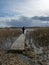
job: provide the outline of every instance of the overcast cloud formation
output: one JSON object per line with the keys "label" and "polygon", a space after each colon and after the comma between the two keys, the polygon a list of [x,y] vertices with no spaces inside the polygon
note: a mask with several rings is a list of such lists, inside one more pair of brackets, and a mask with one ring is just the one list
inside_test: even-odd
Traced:
{"label": "overcast cloud formation", "polygon": [[[27,17],[30,17],[30,19],[29,21],[28,24],[26,24],[26,21],[25,22],[24,21],[21,21],[21,23],[23,23],[22,25],[26,26],[26,25],[29,25],[30,24],[30,26],[34,24],[32,24],[33,20],[31,21],[31,18],[35,16],[44,16],[44,17],[49,17],[49,0],[0,0],[0,24],[2,24],[2,25],[0,25],[0,27],[4,27],[4,26],[14,26],[14,25],[12,25],[13,22],[15,24],[14,21],[16,22],[17,25],[17,22],[21,25],[19,22],[20,22],[20,19],[19,22],[16,20],[19,19],[19,17],[21,17],[23,16],[27,18]],[[10,22],[10,24],[7,24],[8,22]],[[14,21],[12,21],[14,19]],[[46,23],[47,23],[47,20]],[[39,23],[39,22],[36,22]],[[27,21],[28,21],[28,20]],[[49,21],[49,20],[48,20]],[[11,21],[11,22],[10,21]],[[40,21],[41,22],[41,21]],[[35,24],[36,24],[36,23]],[[16,26],[16,25],[15,26]]]}

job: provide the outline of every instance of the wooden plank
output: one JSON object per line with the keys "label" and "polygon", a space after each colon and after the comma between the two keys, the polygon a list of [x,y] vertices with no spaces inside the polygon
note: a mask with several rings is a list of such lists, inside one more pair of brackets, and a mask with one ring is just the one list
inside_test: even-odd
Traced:
{"label": "wooden plank", "polygon": [[19,38],[15,41],[11,47],[11,50],[24,50],[25,42],[25,35],[23,34],[21,34]]}

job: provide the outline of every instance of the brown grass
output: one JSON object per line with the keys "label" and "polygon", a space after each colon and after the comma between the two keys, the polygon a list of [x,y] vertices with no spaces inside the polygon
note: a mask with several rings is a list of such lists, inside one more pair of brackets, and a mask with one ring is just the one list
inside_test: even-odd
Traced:
{"label": "brown grass", "polygon": [[38,28],[34,31],[31,31],[30,34],[35,44],[41,46],[45,46],[43,45],[48,46],[49,42],[49,28]]}
{"label": "brown grass", "polygon": [[0,29],[0,40],[7,39],[8,38],[17,37],[22,33],[21,30],[22,29],[12,29],[8,28],[10,29]]}

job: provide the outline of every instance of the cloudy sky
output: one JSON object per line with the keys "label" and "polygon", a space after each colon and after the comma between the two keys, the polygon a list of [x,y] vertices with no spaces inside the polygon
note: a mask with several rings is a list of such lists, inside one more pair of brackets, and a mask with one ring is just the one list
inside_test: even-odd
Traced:
{"label": "cloudy sky", "polygon": [[[28,17],[39,16],[49,16],[49,0],[0,0],[0,21],[3,21],[8,19],[8,20],[20,18],[18,17],[22,16]],[[7,23],[3,22],[6,23],[4,25]],[[3,25],[3,24],[2,23],[2,25]]]}
{"label": "cloudy sky", "polygon": [[36,16],[39,15],[37,16],[44,15],[42,16],[47,15],[45,16],[49,15],[49,0],[0,0],[0,17],[9,17],[20,16],[24,15],[22,16],[29,16],[27,17]]}

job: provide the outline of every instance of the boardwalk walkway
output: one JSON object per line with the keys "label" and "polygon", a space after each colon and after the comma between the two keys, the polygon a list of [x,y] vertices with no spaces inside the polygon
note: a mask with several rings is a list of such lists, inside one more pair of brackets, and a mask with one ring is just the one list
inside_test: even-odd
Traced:
{"label": "boardwalk walkway", "polygon": [[25,40],[25,36],[26,35],[22,34],[17,38],[19,39],[16,39],[16,40],[11,47],[11,50],[24,50],[24,48],[25,44],[24,46]]}

